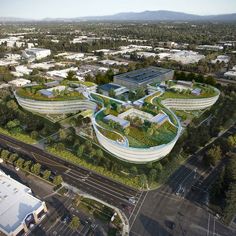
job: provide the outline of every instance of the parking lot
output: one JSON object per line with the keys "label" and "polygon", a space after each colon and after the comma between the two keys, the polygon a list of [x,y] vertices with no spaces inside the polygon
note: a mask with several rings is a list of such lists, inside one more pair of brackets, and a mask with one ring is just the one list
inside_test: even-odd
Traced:
{"label": "parking lot", "polygon": [[[74,209],[70,203],[69,206],[67,208],[67,213],[63,215],[58,217],[54,224],[53,224],[47,229],[46,230],[46,234],[48,235],[61,236],[68,236],[83,235],[87,235],[90,230],[91,229],[96,227],[96,224],[92,224],[94,223],[90,220],[88,220],[86,216],[77,210]],[[73,216],[78,216],[81,222],[79,228],[76,230],[71,229],[71,228],[69,225],[69,223],[71,219]]]}

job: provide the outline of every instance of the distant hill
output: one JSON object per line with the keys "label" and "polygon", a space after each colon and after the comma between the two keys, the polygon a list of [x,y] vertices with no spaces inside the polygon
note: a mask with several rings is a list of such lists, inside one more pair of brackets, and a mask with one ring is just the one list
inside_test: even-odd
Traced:
{"label": "distant hill", "polygon": [[0,17],[0,22],[19,22],[34,21],[31,19],[21,18],[11,17]]}
{"label": "distant hill", "polygon": [[162,10],[160,11],[146,11],[137,13],[131,12],[123,13],[119,13],[114,15],[95,17],[89,17],[77,18],[77,20],[81,19],[86,20],[95,20],[116,21],[236,21],[236,13],[232,14],[216,15],[209,15],[203,16],[179,12],[167,11]]}
{"label": "distant hill", "polygon": [[[229,14],[215,15],[203,15],[205,16],[199,15],[189,14],[180,12],[168,11],[164,10],[161,10],[157,11],[146,11],[135,13],[137,12],[132,12],[120,13],[112,15],[102,16],[90,16],[86,17],[68,18],[47,18],[40,20],[36,20],[39,21],[62,21],[69,22],[73,21],[77,22],[84,21],[158,21],[206,21],[229,22],[236,22],[236,13]],[[2,18],[0,16],[0,22],[29,21],[33,21],[32,19],[10,18],[12,17]]]}

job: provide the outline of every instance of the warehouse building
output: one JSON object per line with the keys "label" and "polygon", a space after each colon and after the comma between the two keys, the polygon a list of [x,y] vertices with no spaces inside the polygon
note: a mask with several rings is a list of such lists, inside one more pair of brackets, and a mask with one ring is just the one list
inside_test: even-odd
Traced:
{"label": "warehouse building", "polygon": [[38,224],[46,214],[47,210],[46,204],[35,197],[31,195],[31,189],[13,179],[0,170],[0,235],[17,236],[23,235],[27,234],[32,226]]}
{"label": "warehouse building", "polygon": [[138,88],[139,87],[146,87],[149,83],[165,81],[173,79],[174,71],[170,69],[166,69],[158,67],[147,67],[149,68],[145,68],[137,70],[114,76],[114,83],[125,87],[133,90]]}
{"label": "warehouse building", "polygon": [[36,48],[28,48],[30,49],[26,49],[23,53],[23,57],[30,59],[30,58],[33,59],[39,60],[43,58],[47,57],[51,55],[51,51],[50,49]]}

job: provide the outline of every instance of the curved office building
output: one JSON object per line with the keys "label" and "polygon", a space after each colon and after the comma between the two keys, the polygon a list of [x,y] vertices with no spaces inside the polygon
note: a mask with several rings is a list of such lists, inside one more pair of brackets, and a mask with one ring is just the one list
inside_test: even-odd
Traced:
{"label": "curved office building", "polygon": [[93,126],[96,133],[97,138],[100,144],[108,151],[119,158],[120,159],[127,162],[139,164],[143,164],[149,162],[159,160],[169,154],[172,149],[177,141],[180,135],[181,131],[181,126],[179,121],[175,115],[171,112],[177,120],[178,126],[177,125],[178,130],[176,135],[174,139],[168,143],[153,147],[147,148],[137,148],[129,147],[127,143],[119,143],[110,139],[105,136],[99,131],[98,126],[100,127],[96,122],[96,116],[99,112],[92,118],[92,120]]}
{"label": "curved office building", "polygon": [[169,98],[162,101],[162,103],[164,106],[178,110],[198,110],[207,108],[213,105],[218,99],[220,94],[217,90],[218,94],[218,95],[213,97],[203,98],[187,99]]}
{"label": "curved office building", "polygon": [[38,113],[43,114],[61,114],[72,113],[76,112],[80,110],[85,110],[90,109],[95,110],[97,106],[94,102],[87,100],[79,100],[81,99],[75,100],[55,101],[42,101],[24,98],[19,96],[15,93],[15,96],[20,106],[29,111]]}

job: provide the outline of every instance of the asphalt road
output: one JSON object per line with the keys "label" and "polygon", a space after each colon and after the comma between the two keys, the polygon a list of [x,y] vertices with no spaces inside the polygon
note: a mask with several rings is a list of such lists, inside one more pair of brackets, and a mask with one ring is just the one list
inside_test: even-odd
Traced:
{"label": "asphalt road", "polygon": [[[221,166],[213,169],[205,169],[202,165],[200,161],[204,152],[217,141],[217,139],[189,158],[187,162],[176,171],[169,179],[168,183],[157,190],[148,192],[144,195],[145,199],[144,201],[139,201],[133,214],[130,219],[131,232],[130,233],[131,236],[163,236],[167,235],[186,236],[232,236],[236,235],[236,231],[224,225],[213,215],[211,213],[207,207],[208,197],[207,191],[210,187],[216,177]],[[226,137],[236,132],[236,126],[234,126],[220,137]],[[197,187],[192,191],[192,186]]]}
{"label": "asphalt road", "polygon": [[74,165],[56,157],[37,147],[24,143],[20,141],[4,135],[0,134],[0,144],[7,146],[19,153],[25,154],[28,158],[38,162],[43,166],[53,171],[53,173],[62,175],[64,181],[69,184],[81,190],[82,191],[100,199],[124,211],[128,217],[131,213],[135,205],[129,202],[129,197],[136,197],[137,203],[142,193],[142,192],[130,187],[103,176],[90,170]]}
{"label": "asphalt road", "polygon": [[[202,165],[201,158],[205,151],[218,140],[217,139],[212,142],[189,158],[187,162],[178,169],[169,179],[168,183],[164,185],[157,190],[146,192],[141,192],[112,180],[89,170],[74,165],[60,159],[36,147],[5,136],[0,133],[0,143],[9,147],[15,150],[26,154],[33,159],[50,169],[63,176],[64,181],[94,196],[123,210],[129,219],[131,230],[130,235],[133,236],[155,236],[176,235],[203,236],[201,235],[212,236],[223,235],[227,236],[236,235],[234,231],[221,224],[207,209],[207,191],[217,175],[218,168],[213,169],[205,169]],[[234,126],[220,137],[226,137],[236,132],[236,126]],[[128,198],[132,196],[136,197],[137,203],[135,204],[129,203]],[[197,190],[191,191],[192,186],[195,186]]]}

